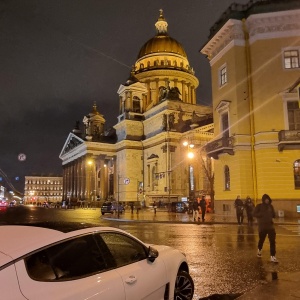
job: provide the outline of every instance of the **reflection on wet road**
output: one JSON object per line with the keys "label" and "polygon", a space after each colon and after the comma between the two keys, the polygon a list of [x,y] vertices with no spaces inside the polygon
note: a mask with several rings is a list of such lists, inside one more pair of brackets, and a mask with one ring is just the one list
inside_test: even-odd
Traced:
{"label": "reflection on wet road", "polygon": [[[233,225],[219,225],[167,224],[119,224],[118,227],[127,231],[133,234],[142,240],[149,243],[164,244],[177,248],[185,253],[190,264],[191,274],[195,282],[195,295],[194,299],[204,299],[210,295],[210,299],[234,299],[240,293],[242,293],[268,281],[274,280],[280,276],[280,272],[294,272],[300,270],[300,260],[297,255],[296,259],[291,260],[290,257],[295,257],[300,245],[300,238],[296,235],[293,236],[284,228],[277,227],[277,249],[279,264],[276,265],[270,262],[269,247],[268,241],[266,239],[262,258],[256,258],[257,244],[257,227],[253,227]],[[212,298],[212,294],[218,294]]]}

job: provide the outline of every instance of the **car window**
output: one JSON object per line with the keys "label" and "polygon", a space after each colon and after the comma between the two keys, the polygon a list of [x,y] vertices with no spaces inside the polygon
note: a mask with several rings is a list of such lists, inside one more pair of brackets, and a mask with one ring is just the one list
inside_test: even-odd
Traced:
{"label": "car window", "polygon": [[26,268],[29,275],[32,279],[40,281],[58,281],[69,280],[81,277],[85,277],[95,273],[104,271],[106,268],[106,263],[92,235],[87,235],[61,243],[42,250],[31,255],[25,259]]}
{"label": "car window", "polygon": [[114,259],[117,268],[119,267],[133,263],[147,258],[146,248],[140,243],[134,239],[128,236],[118,233],[111,232],[111,233],[107,232],[105,233],[101,233],[100,236],[106,245]]}

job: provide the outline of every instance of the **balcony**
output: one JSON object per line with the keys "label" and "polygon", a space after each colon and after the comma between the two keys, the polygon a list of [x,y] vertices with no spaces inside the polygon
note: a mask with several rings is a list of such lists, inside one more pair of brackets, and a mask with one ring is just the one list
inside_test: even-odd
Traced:
{"label": "balcony", "polygon": [[288,150],[299,150],[300,148],[300,130],[280,130],[278,134],[279,143],[278,144],[278,149],[279,151]]}
{"label": "balcony", "polygon": [[205,150],[208,156],[214,158],[214,159],[218,159],[220,154],[222,154],[226,153],[232,155],[234,155],[233,146],[233,137],[223,137],[221,138],[208,143],[205,147]]}

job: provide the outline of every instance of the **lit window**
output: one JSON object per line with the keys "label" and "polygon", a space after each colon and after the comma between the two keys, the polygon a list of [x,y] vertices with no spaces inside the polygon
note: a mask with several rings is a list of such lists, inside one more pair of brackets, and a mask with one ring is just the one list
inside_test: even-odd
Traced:
{"label": "lit window", "polygon": [[287,50],[289,51],[284,51],[284,65],[285,69],[290,69],[299,68],[299,51],[297,50]]}
{"label": "lit window", "polygon": [[225,186],[225,190],[230,190],[230,171],[228,166],[226,165],[225,164],[224,171]]}
{"label": "lit window", "polygon": [[294,163],[293,167],[294,175],[294,179],[295,189],[300,189],[300,160],[296,160]]}

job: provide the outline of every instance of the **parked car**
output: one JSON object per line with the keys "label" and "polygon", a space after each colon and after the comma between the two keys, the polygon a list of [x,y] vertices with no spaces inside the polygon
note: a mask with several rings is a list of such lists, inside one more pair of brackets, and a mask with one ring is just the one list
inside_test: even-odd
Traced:
{"label": "parked car", "polygon": [[7,207],[8,205],[7,201],[5,200],[0,200],[0,207]]}
{"label": "parked car", "polygon": [[180,202],[172,202],[171,205],[171,210],[172,212],[183,213],[188,212],[188,206],[186,202],[182,202],[178,201]]}
{"label": "parked car", "polygon": [[38,227],[14,225],[7,226],[3,224],[0,228],[0,268],[1,298],[6,300],[37,299],[50,300],[54,299],[77,300],[87,299],[108,300],[123,300],[127,299],[134,300],[145,299],[149,300],[166,299],[183,299],[192,300],[194,291],[194,284],[189,272],[189,267],[185,255],[178,250],[167,246],[146,244],[128,233],[117,228],[105,227],[94,227],[81,229],[65,233],[57,230]]}
{"label": "parked car", "polygon": [[119,203],[116,201],[106,201],[102,204],[101,209],[101,214],[104,215],[106,213],[115,213],[119,211],[119,213],[120,213],[124,212],[125,208],[124,207],[121,203]]}

